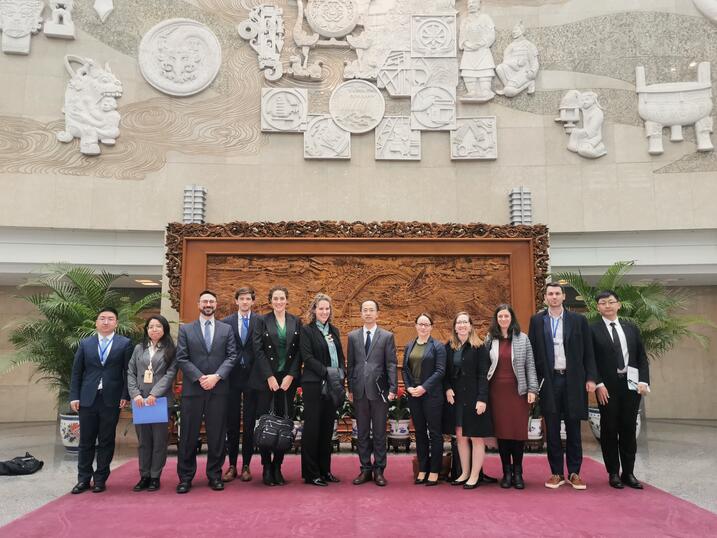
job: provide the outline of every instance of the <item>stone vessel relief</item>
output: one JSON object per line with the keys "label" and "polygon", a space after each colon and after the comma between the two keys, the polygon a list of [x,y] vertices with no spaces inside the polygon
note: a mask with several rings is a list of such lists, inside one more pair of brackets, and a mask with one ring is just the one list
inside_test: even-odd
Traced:
{"label": "stone vessel relief", "polygon": [[461,118],[457,119],[457,129],[450,132],[451,160],[496,160],[498,155],[497,146],[497,137],[496,116],[489,117]]}
{"label": "stone vessel relief", "polygon": [[576,90],[570,90],[562,98],[560,104],[560,116],[554,120],[563,124],[566,133],[569,137],[567,149],[583,157],[594,159],[608,154],[602,139],[602,127],[604,119],[604,114],[597,98],[597,94],[591,91],[583,92]]}
{"label": "stone vessel relief", "polygon": [[307,126],[308,106],[308,95],[307,90],[291,88],[279,88],[275,89],[263,88],[261,100],[261,130],[268,132],[304,132]]}
{"label": "stone vessel relief", "polygon": [[522,23],[517,23],[512,31],[513,41],[506,47],[503,57],[503,62],[496,67],[496,75],[504,87],[496,90],[497,94],[512,98],[526,89],[528,94],[535,93],[535,80],[539,69],[538,54],[536,46],[525,38]]}
{"label": "stone vessel relief", "polygon": [[350,133],[339,127],[329,115],[311,115],[309,119],[307,128],[304,134],[304,159],[351,159],[351,137]]}
{"label": "stone vessel relief", "polygon": [[412,160],[417,161],[421,159],[421,131],[411,130],[410,117],[386,116],[375,130],[375,160]]}
{"label": "stone vessel relief", "polygon": [[42,12],[44,8],[43,0],[0,0],[0,29],[2,33],[2,39],[1,44],[3,52],[7,54],[29,55],[31,47],[31,36],[39,32],[42,26]]}
{"label": "stone vessel relief", "polygon": [[48,37],[67,39],[75,39],[75,26],[72,17],[72,11],[74,7],[73,0],[62,0],[58,1],[50,0],[49,5],[51,12],[51,19],[44,23],[43,33]]}
{"label": "stone vessel relief", "polygon": [[644,66],[636,66],[636,90],[638,94],[638,111],[645,124],[646,135],[648,139],[648,152],[653,155],[663,154],[662,127],[671,127],[671,142],[683,141],[682,126],[694,125],[698,151],[703,152],[713,151],[714,147],[710,136],[713,131],[713,121],[711,114],[713,106],[710,62],[701,62],[698,66],[698,80],[689,82],[667,83],[646,85]]}
{"label": "stone vessel relief", "polygon": [[284,42],[284,36],[285,32],[282,9],[270,4],[265,4],[252,8],[248,18],[240,23],[237,27],[238,32],[242,39],[248,40],[250,46],[257,54],[259,69],[263,71],[264,77],[270,81],[279,80],[283,74],[283,69],[280,57]]}
{"label": "stone vessel relief", "polygon": [[[63,111],[65,115],[65,130],[57,133],[56,137],[60,142],[69,143],[75,138],[80,138],[80,153],[87,155],[100,155],[100,144],[113,146],[120,133],[119,128],[120,119],[116,99],[122,96],[122,83],[113,75],[107,63],[103,68],[96,65],[92,59],[68,55],[65,59],[65,67],[71,78],[67,85]],[[72,68],[73,63],[80,65],[76,70]]]}

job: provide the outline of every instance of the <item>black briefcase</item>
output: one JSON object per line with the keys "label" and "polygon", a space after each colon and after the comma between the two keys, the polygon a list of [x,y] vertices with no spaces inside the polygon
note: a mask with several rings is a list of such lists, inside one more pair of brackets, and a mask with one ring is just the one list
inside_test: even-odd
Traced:
{"label": "black briefcase", "polygon": [[255,446],[261,450],[271,450],[279,452],[285,452],[292,448],[295,436],[293,421],[288,417],[287,410],[288,409],[286,397],[286,393],[284,391],[284,407],[285,413],[283,417],[276,414],[275,409],[274,402],[276,394],[273,395],[270,406],[269,413],[261,416],[258,418],[254,433]]}

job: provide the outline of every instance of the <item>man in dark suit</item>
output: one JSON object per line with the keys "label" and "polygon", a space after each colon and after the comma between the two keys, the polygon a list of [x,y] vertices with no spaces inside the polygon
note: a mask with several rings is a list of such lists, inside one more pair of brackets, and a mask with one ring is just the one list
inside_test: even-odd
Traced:
{"label": "man in dark suit", "polygon": [[255,291],[252,287],[244,286],[235,291],[235,301],[238,311],[221,320],[232,327],[234,333],[237,352],[237,362],[229,378],[230,385],[227,416],[227,431],[226,450],[230,465],[221,480],[229,483],[237,477],[237,467],[239,440],[241,430],[242,408],[243,412],[244,429],[242,435],[242,464],[240,481],[251,481],[250,464],[254,449],[253,434],[255,420],[256,392],[248,386],[248,380],[254,361],[254,349],[252,343],[252,336],[258,321],[259,316],[251,311],[255,300]]}
{"label": "man in dark suit", "polygon": [[[125,407],[129,399],[127,384],[127,367],[133,348],[130,339],[114,333],[118,322],[118,313],[114,308],[108,307],[102,309],[97,315],[95,325],[98,333],[81,341],[74,358],[70,389],[70,405],[72,410],[79,413],[80,429],[80,440],[78,456],[78,483],[71,489],[74,495],[90,489],[90,480],[94,482],[92,491],[97,493],[105,490],[115,446],[115,434],[121,408]],[[96,453],[97,457],[96,470],[92,471]]]}
{"label": "man in dark suit", "polygon": [[[587,393],[595,390],[596,371],[590,329],[584,316],[563,309],[565,294],[559,283],[547,283],[544,299],[549,308],[530,317],[529,336],[533,350],[538,378],[541,385],[540,401],[546,424],[547,450],[552,476],[544,483],[546,488],[556,489],[565,483],[564,470],[566,458],[568,474],[568,481],[574,489],[583,490],[587,487],[579,474],[582,462],[581,421],[587,419]],[[561,419],[565,422],[567,434],[565,456],[563,451],[560,437]]]}
{"label": "man in dark suit", "polygon": [[[596,395],[600,409],[600,442],[610,486],[621,490],[626,485],[635,489],[643,489],[633,473],[636,451],[636,422],[642,395],[649,393],[649,366],[639,329],[632,323],[617,318],[621,305],[616,292],[607,289],[596,296],[597,308],[603,318],[590,325],[597,369],[597,382]],[[622,463],[622,475],[618,474]]]}
{"label": "man in dark suit", "polygon": [[206,472],[210,487],[214,490],[224,490],[221,475],[225,453],[224,449],[227,399],[229,391],[227,380],[236,361],[236,343],[231,327],[214,319],[217,303],[216,294],[205,289],[200,295],[198,304],[200,316],[195,322],[182,325],[179,330],[176,354],[176,360],[182,372],[181,422],[177,469],[180,482],[175,490],[182,495],[190,490],[196,470],[196,450],[202,419],[205,423],[208,447]]}
{"label": "man in dark suit", "polygon": [[[354,403],[358,432],[358,447],[361,469],[359,475],[353,480],[353,484],[359,485],[373,479],[378,486],[386,486],[384,474],[387,453],[386,436],[386,425],[389,402],[395,399],[398,389],[396,348],[394,334],[377,326],[379,307],[375,300],[365,300],[361,306],[361,316],[364,322],[364,326],[349,333],[348,340],[348,375],[349,399]],[[370,439],[371,433],[373,437],[373,448]],[[373,452],[373,463],[371,458]]]}

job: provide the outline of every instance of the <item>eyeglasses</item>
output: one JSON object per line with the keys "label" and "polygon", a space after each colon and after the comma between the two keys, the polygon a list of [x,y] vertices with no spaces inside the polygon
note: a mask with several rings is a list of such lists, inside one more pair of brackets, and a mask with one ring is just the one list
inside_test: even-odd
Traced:
{"label": "eyeglasses", "polygon": [[429,327],[433,324],[429,323],[422,322],[420,323],[416,323],[417,326],[422,327]]}
{"label": "eyeglasses", "polygon": [[618,303],[619,301],[614,300],[610,300],[604,301],[601,300],[596,303],[600,306],[612,306]]}
{"label": "eyeglasses", "polygon": [[456,325],[469,324],[470,324],[470,322],[465,320],[459,320],[455,322]]}

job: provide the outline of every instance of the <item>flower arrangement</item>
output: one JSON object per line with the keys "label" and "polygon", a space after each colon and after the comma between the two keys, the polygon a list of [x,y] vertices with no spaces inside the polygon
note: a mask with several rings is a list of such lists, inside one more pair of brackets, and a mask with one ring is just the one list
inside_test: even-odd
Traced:
{"label": "flower arrangement", "polygon": [[304,409],[304,405],[303,398],[302,394],[303,392],[301,387],[299,387],[295,395],[294,400],[294,406],[293,421],[303,421]]}
{"label": "flower arrangement", "polygon": [[407,394],[403,388],[399,388],[396,398],[390,403],[388,411],[388,416],[390,420],[406,420],[410,418],[410,410],[408,406],[408,398]]}

